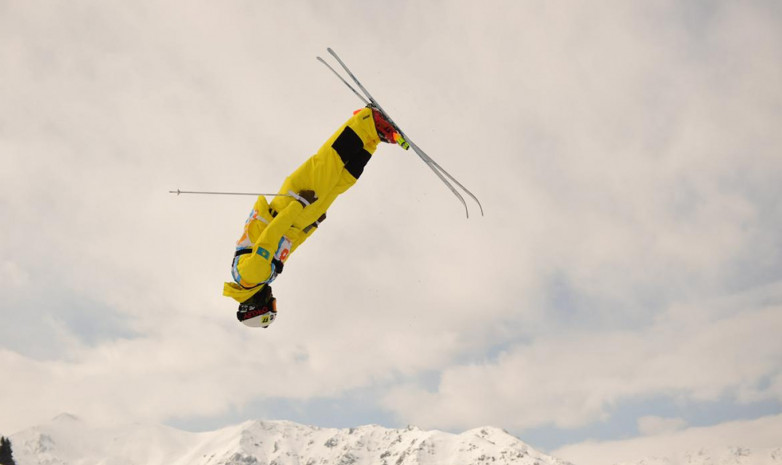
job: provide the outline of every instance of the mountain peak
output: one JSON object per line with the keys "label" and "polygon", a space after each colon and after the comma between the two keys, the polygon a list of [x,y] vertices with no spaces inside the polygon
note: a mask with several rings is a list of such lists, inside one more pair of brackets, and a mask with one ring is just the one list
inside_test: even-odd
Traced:
{"label": "mountain peak", "polygon": [[[55,422],[12,435],[19,463],[29,464],[78,463],[82,465],[113,463],[132,465],[218,465],[263,463],[290,464],[315,463],[323,465],[360,465],[364,464],[395,465],[431,465],[441,463],[544,465],[568,465],[563,461],[546,455],[533,449],[501,429],[490,427],[478,428],[459,434],[422,430],[416,427],[393,429],[372,425],[341,429],[316,427],[285,421],[249,421],[210,432],[192,433],[167,427],[136,425],[100,430],[67,414]],[[74,423],[66,428],[62,427],[62,422]]]}

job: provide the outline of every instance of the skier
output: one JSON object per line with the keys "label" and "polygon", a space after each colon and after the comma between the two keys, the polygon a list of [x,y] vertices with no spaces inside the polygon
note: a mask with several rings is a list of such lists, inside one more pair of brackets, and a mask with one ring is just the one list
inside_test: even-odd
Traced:
{"label": "skier", "polygon": [[359,110],[329,138],[323,146],[288,177],[271,203],[260,195],[244,225],[244,231],[237,243],[231,271],[234,282],[224,283],[223,295],[233,298],[240,303],[237,313],[238,320],[250,327],[267,327],[277,318],[276,302],[270,284],[281,273],[288,258],[317,228],[325,220],[327,209],[337,197],[354,185],[380,142],[395,143],[400,135],[375,107],[369,105]]}

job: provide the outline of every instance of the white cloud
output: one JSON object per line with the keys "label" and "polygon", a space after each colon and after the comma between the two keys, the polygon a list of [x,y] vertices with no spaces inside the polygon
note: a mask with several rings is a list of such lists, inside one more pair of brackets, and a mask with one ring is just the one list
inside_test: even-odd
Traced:
{"label": "white cloud", "polygon": [[4,261],[0,267],[0,280],[8,284],[12,287],[17,288],[24,286],[29,282],[29,275],[20,267],[18,263],[10,261]]}
{"label": "white cloud", "polygon": [[[760,6],[719,5],[688,22],[674,1],[660,6],[501,3],[493,6],[415,4],[389,10],[358,1],[339,6],[136,2],[72,3],[59,9],[12,2],[0,16],[0,61],[5,72],[0,92],[0,238],[2,315],[9,344],[0,347],[0,373],[11,373],[0,399],[0,429],[17,429],[67,410],[107,421],[125,416],[148,420],[218,414],[261,398],[312,399],[372,385],[391,392],[384,403],[407,422],[434,425],[577,425],[606,416],[615,400],[675,391],[694,399],[711,399],[728,390],[743,402],[780,398],[779,346],[774,337],[751,339],[777,326],[778,295],[769,291],[767,306],[729,297],[779,279],[779,101],[778,18]],[[272,190],[360,104],[314,59],[328,45],[335,47],[417,141],[482,199],[488,216],[464,222],[458,202],[412,154],[384,146],[357,186],[335,205],[321,231],[295,255],[277,285],[281,319],[267,332],[250,332],[232,322],[234,305],[219,295],[232,248],[252,199],[172,197],[168,189]],[[89,339],[83,320],[123,320],[121,329]],[[441,373],[439,392],[425,392],[412,379],[429,372]]]}
{"label": "white cloud", "polygon": [[695,453],[704,448],[744,447],[754,449],[779,448],[779,432],[782,428],[782,414],[753,420],[728,422],[708,427],[691,427],[683,430],[618,441],[588,442],[566,446],[551,453],[556,456],[580,465],[608,465],[654,457],[665,457],[672,458],[687,453]]}
{"label": "white cloud", "polygon": [[465,428],[475,424],[501,424],[507,428],[522,429],[543,426],[552,423],[564,428],[578,427],[606,418],[615,404],[632,399],[642,399],[664,394],[695,402],[714,402],[726,395],[740,400],[782,400],[777,384],[766,385],[765,379],[777,379],[782,370],[779,355],[782,351],[782,341],[776,335],[782,322],[782,306],[763,304],[769,296],[779,299],[779,286],[753,296],[758,306],[744,305],[732,309],[729,315],[720,315],[715,311],[702,312],[709,304],[700,302],[690,307],[675,309],[649,327],[634,331],[576,331],[536,337],[531,342],[513,345],[493,361],[451,366],[443,370],[440,382],[434,393],[412,386],[393,389],[386,400],[386,405],[400,416],[421,425],[457,428]]}

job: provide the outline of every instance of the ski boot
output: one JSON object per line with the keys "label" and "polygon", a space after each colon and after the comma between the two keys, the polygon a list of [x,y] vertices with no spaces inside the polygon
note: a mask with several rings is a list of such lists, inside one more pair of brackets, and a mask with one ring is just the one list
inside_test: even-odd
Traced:
{"label": "ski boot", "polygon": [[406,151],[409,147],[409,146],[402,136],[392,123],[388,121],[381,111],[372,105],[367,105],[372,111],[376,130],[381,141],[388,143],[396,143],[403,147]]}

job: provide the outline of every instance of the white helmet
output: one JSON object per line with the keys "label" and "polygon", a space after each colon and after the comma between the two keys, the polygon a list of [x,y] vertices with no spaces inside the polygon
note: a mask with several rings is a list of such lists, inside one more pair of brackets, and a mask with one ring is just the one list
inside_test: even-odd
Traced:
{"label": "white helmet", "polygon": [[271,286],[267,284],[263,289],[255,294],[248,300],[240,304],[237,313],[237,319],[248,327],[260,327],[265,328],[275,321],[277,315],[276,304],[276,300],[272,294]]}

